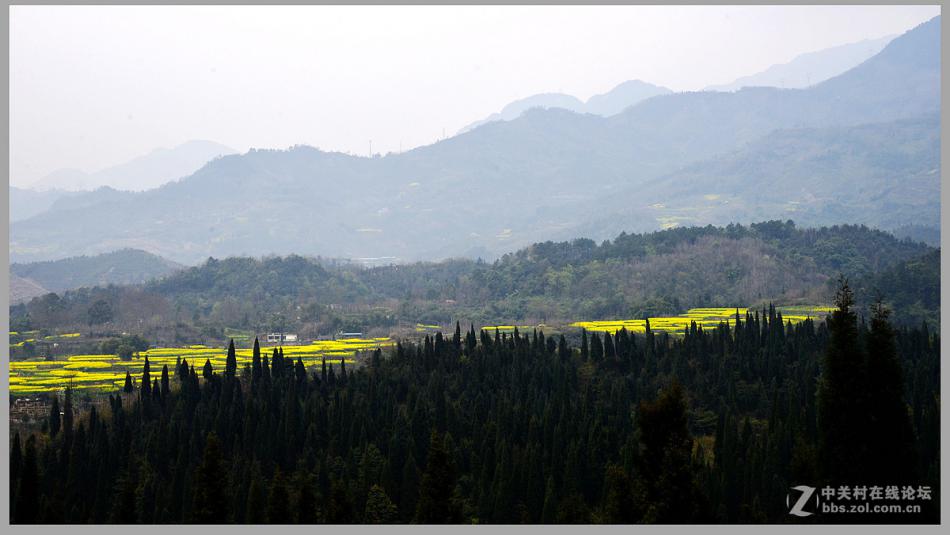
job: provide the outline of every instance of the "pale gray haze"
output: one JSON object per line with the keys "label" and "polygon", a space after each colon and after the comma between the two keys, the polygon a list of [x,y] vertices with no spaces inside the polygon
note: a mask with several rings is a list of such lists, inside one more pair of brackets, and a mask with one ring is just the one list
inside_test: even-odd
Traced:
{"label": "pale gray haze", "polygon": [[562,92],[584,99],[607,91],[625,80],[637,79],[678,91],[693,91],[760,72],[805,53],[863,40],[899,34],[939,14],[939,6],[654,7],[638,6],[419,6],[407,7],[349,6],[141,6],[14,6],[10,8],[11,44],[11,185],[28,186],[62,167],[94,172],[164,147],[170,148],[194,139],[212,140],[242,152],[252,147],[283,148],[299,144],[358,154],[383,153],[429,144],[497,111],[514,100],[538,93]]}

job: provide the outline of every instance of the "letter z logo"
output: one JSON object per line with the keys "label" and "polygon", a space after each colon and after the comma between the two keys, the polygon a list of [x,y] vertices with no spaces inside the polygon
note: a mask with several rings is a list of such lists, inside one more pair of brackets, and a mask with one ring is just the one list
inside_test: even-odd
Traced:
{"label": "letter z logo", "polygon": [[809,502],[816,489],[815,487],[800,485],[791,488],[801,492],[800,496],[793,506],[790,505],[790,495],[787,495],[786,501],[786,505],[791,507],[789,511],[789,514],[801,517],[805,517],[810,516],[815,513],[802,510],[807,503]]}

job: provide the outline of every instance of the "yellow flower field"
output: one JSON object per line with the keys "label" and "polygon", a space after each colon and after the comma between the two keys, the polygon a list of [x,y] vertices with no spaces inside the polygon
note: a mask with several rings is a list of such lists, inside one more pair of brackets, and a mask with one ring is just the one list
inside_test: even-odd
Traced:
{"label": "yellow flower field", "polygon": [[[668,317],[649,317],[650,329],[654,332],[666,332],[672,334],[681,334],[694,322],[705,329],[716,328],[721,322],[732,326],[738,313],[743,320],[749,309],[745,307],[727,307],[725,308],[694,308],[681,315]],[[581,321],[572,323],[571,326],[585,329],[589,331],[615,333],[623,328],[632,333],[643,334],[646,330],[646,320],[640,319],[623,320]],[[820,319],[832,311],[835,307],[821,306],[797,306],[775,307],[782,315],[783,322],[795,324],[800,323],[808,319]]]}
{"label": "yellow flower field", "polygon": [[[181,357],[200,370],[206,360],[210,360],[216,371],[223,371],[228,349],[192,345],[181,348],[157,348],[137,353],[131,361],[122,361],[114,355],[73,355],[61,360],[31,360],[10,362],[10,392],[15,395],[55,391],[66,387],[112,391],[124,385],[126,370],[139,381],[143,370],[145,357],[149,359],[153,379],[159,377],[163,366],[168,364],[170,376],[174,376],[176,362]],[[394,342],[388,338],[377,338],[363,339],[355,338],[313,342],[305,345],[283,346],[284,357],[295,361],[299,358],[308,368],[320,364],[324,358],[330,363],[338,366],[341,361],[351,364],[356,353],[392,346]],[[235,350],[239,370],[251,362],[253,351],[250,347]],[[269,358],[273,351],[273,347],[261,347],[261,355]]]}

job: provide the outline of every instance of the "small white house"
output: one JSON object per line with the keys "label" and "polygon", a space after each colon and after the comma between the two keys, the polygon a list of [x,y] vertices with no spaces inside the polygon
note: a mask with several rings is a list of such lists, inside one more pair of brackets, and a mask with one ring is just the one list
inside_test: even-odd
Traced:
{"label": "small white house", "polygon": [[267,343],[273,343],[298,342],[298,334],[282,333],[270,333],[266,335],[266,339]]}

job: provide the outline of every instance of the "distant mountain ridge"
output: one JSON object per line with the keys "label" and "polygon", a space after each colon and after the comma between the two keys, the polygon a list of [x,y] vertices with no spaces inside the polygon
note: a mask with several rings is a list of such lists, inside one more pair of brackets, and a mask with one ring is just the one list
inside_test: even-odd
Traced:
{"label": "distant mountain ridge", "polygon": [[[838,170],[835,175],[819,174],[823,182],[810,182],[835,197],[834,203],[808,198],[771,199],[802,202],[794,218],[802,226],[819,225],[833,205],[873,226],[891,225],[892,215],[919,213],[919,225],[934,226],[929,208],[918,205],[919,198],[939,199],[939,121],[932,120],[940,111],[940,21],[939,16],[893,40],[880,53],[843,74],[806,89],[747,88],[733,93],[703,92],[657,95],[608,118],[560,109],[530,109],[511,121],[496,121],[432,145],[380,158],[361,158],[304,147],[283,151],[252,151],[215,160],[187,178],[147,192],[117,195],[107,190],[91,194],[74,208],[65,203],[53,210],[11,226],[10,258],[21,261],[100,253],[123,247],[140,248],[183,263],[196,263],[209,257],[294,253],[338,257],[395,257],[400,261],[466,256],[488,258],[524,245],[557,237],[577,236],[616,211],[649,216],[636,220],[650,228],[627,225],[630,230],[650,230],[661,226],[761,218],[755,207],[762,190],[751,170],[767,170],[772,184],[791,179],[767,163],[772,152],[804,174],[810,169]],[[916,190],[890,199],[887,180],[876,169],[896,177],[913,177]],[[643,212],[653,204],[677,204],[676,209],[697,212],[692,220],[655,219],[680,215]],[[708,212],[705,196],[729,193],[731,207]],[[685,191],[676,184],[675,177],[690,176],[693,191]],[[732,179],[732,191],[717,191],[717,182]],[[902,144],[887,145],[891,130]],[[709,161],[709,171],[691,167]],[[809,137],[825,141],[826,149]]]}
{"label": "distant mountain ridge", "polygon": [[75,169],[64,169],[53,172],[31,185],[31,189],[42,191],[54,189],[69,191],[93,190],[105,186],[118,190],[133,191],[141,191],[154,188],[166,183],[189,175],[214,158],[235,153],[234,149],[212,141],[193,140],[169,149],[161,148],[123,163],[90,173]]}
{"label": "distant mountain ridge", "polygon": [[[890,35],[874,39],[867,39],[799,55],[787,63],[774,65],[761,72],[740,78],[730,83],[708,86],[702,91],[734,91],[747,87],[771,87],[788,89],[809,87],[843,73],[878,53],[897,36]],[[616,114],[650,97],[673,93],[670,89],[638,80],[627,80],[606,93],[592,96],[585,102],[574,96],[562,93],[544,93],[533,95],[511,102],[500,111],[460,129],[460,134],[492,121],[508,121],[516,118],[531,108],[560,108],[579,113],[589,113],[606,117]]]}
{"label": "distant mountain ridge", "polygon": [[55,202],[61,198],[79,195],[81,193],[59,190],[53,190],[39,191],[11,186],[9,189],[10,196],[9,201],[9,221],[20,221],[39,214],[47,210],[53,206]]}
{"label": "distant mountain ridge", "polygon": [[897,36],[890,35],[881,38],[864,40],[799,55],[786,63],[773,65],[764,71],[740,78],[728,84],[713,85],[706,87],[703,91],[734,91],[747,87],[772,87],[788,89],[799,89],[811,86],[841,74],[854,67],[878,53]]}
{"label": "distant mountain ridge", "polygon": [[561,93],[542,93],[520,99],[506,105],[500,112],[492,114],[484,119],[472,123],[460,129],[459,134],[464,133],[487,123],[497,121],[509,121],[517,118],[525,112],[534,108],[558,108],[580,113],[588,113],[605,117],[616,114],[650,97],[673,93],[670,89],[638,80],[629,80],[620,84],[608,92],[590,97],[586,103],[576,97]]}

